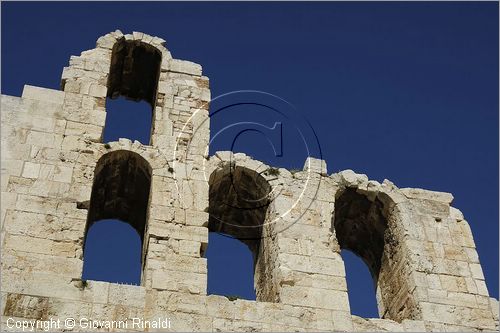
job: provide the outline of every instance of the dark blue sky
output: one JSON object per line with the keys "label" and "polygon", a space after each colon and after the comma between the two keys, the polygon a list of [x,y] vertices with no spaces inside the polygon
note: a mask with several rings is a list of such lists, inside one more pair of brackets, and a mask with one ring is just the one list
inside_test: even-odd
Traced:
{"label": "dark blue sky", "polygon": [[[498,170],[498,2],[337,3],[137,3],[125,2],[103,3],[8,3],[2,2],[2,93],[20,96],[24,83],[58,89],[62,67],[67,66],[69,57],[94,47],[97,37],[118,28],[124,32],[141,31],[164,38],[174,57],[201,63],[210,81],[212,96],[240,89],[256,89],[276,94],[293,104],[309,121],[317,134],[330,173],[349,168],[380,181],[387,177],[399,187],[417,187],[454,193],[454,205],[463,211],[472,228],[491,295],[498,298]],[[237,149],[275,164],[293,167],[301,166],[302,157],[289,148],[281,160],[266,154],[263,138],[249,134],[238,141]],[[348,283],[370,290],[369,278],[358,281],[350,269],[357,262],[348,259]],[[364,315],[373,315],[372,309],[361,304],[354,312]],[[225,119],[213,119],[212,130],[222,128]],[[357,304],[359,297],[351,294],[351,302]],[[227,143],[217,142],[211,151]],[[217,259],[209,260],[209,271],[214,263]],[[223,282],[222,273],[215,278]]]}

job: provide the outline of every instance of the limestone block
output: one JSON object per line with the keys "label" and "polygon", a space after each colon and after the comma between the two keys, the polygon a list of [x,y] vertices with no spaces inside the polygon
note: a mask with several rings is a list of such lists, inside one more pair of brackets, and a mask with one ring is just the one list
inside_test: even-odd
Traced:
{"label": "limestone block", "polygon": [[494,326],[493,321],[491,317],[491,313],[486,310],[473,309],[457,306],[452,306],[441,304],[422,302],[420,304],[424,320],[451,325],[456,325],[456,323],[460,323],[464,326],[471,327],[485,327],[493,328]]}
{"label": "limestone block", "polygon": [[62,256],[75,259],[77,250],[81,247],[73,242],[62,242],[46,239],[7,234],[5,238],[5,245],[15,251],[20,251],[28,253],[43,254],[58,256]]}
{"label": "limestone block", "polygon": [[[207,102],[211,101],[211,94],[209,89],[203,89],[201,90],[201,94],[200,98],[202,102],[203,101]],[[208,108],[208,105],[205,107],[203,108]]]}
{"label": "limestone block", "polygon": [[333,289],[343,291],[347,291],[347,286],[346,282],[345,277],[334,276],[330,275],[320,274],[313,274],[294,271],[288,269],[282,268],[281,271],[280,284],[287,284],[306,287],[324,289]]}
{"label": "limestone block", "polygon": [[238,321],[245,321],[245,320],[253,322],[259,322],[263,321],[262,319],[265,315],[266,307],[264,303],[252,301],[241,299],[237,299],[231,302],[235,309],[234,314],[234,318]]}
{"label": "limestone block", "polygon": [[25,162],[23,167],[22,176],[22,177],[29,178],[38,178],[40,170],[40,164],[36,163],[29,162]]}
{"label": "limestone block", "polygon": [[33,130],[28,132],[26,140],[26,144],[36,145],[40,146],[53,148],[60,147],[63,140],[63,136],[58,134],[33,131]]}
{"label": "limestone block", "polygon": [[229,301],[227,297],[216,295],[207,295],[207,314],[212,317],[222,318],[231,320],[235,319],[235,315],[236,309],[234,306],[233,302]]}
{"label": "limestone block", "polygon": [[192,294],[206,294],[206,282],[207,278],[205,273],[200,273],[171,270],[154,270],[151,275],[152,281],[152,289],[185,292]]}
{"label": "limestone block", "polygon": [[206,227],[208,224],[209,217],[209,213],[200,211],[192,210],[186,210],[186,224],[189,225],[195,226]]}
{"label": "limestone block", "polygon": [[469,266],[473,278],[481,280],[484,280],[484,275],[480,264],[472,263]]}
{"label": "limestone block", "polygon": [[486,284],[484,280],[475,280],[476,285],[477,289],[477,293],[480,295],[485,296],[489,296],[488,290]]}
{"label": "limestone block", "polygon": [[347,293],[342,291],[321,289],[302,287],[295,287],[283,286],[281,292],[281,296],[283,303],[293,305],[327,309],[343,311],[349,311],[349,303]]}
{"label": "limestone block", "polygon": [[202,295],[195,295],[176,292],[162,291],[158,291],[156,305],[163,309],[166,309],[169,313],[178,312],[193,314],[206,315],[207,313],[207,297]]}
{"label": "limestone block", "polygon": [[184,240],[180,240],[179,243],[179,254],[189,256],[195,257],[199,257],[200,255],[200,251],[201,245],[202,243],[196,241]]}
{"label": "limestone block", "polygon": [[82,259],[73,258],[69,258],[57,255],[30,253],[12,250],[9,249],[2,254],[2,268],[7,269],[13,272],[17,272],[19,274],[23,274],[23,271],[34,271],[48,273],[48,274],[57,272],[58,275],[73,278],[77,278],[81,276],[83,265]]}
{"label": "limestone block", "polygon": [[450,212],[450,208],[448,203],[444,203],[441,201],[437,201],[425,199],[411,199],[411,203],[415,206],[420,213],[424,215],[429,215],[436,218],[440,218],[435,221],[439,222],[441,218],[442,219],[448,217]]}
{"label": "limestone block", "polygon": [[403,331],[403,328],[401,324],[391,320],[385,319],[369,318],[371,319],[368,319],[369,323],[374,325],[376,328],[376,330],[394,332]]}
{"label": "limestone block", "polygon": [[150,218],[158,220],[168,222],[174,222],[175,210],[173,207],[171,207],[159,205],[158,204],[151,207],[150,212]]}
{"label": "limestone block", "polygon": [[164,268],[167,270],[179,271],[188,272],[193,272],[203,274],[207,274],[207,259],[198,257],[195,258],[190,256],[174,255],[166,254],[165,257]]}
{"label": "limestone block", "polygon": [[7,296],[6,303],[3,315],[10,317],[19,317],[31,319],[43,320],[47,320],[49,299],[45,297],[41,297],[35,296],[18,294],[14,293],[8,293]]}
{"label": "limestone block", "polygon": [[312,157],[307,157],[307,158],[304,164],[303,170],[306,171],[323,175],[327,176],[327,168],[326,161]]}
{"label": "limestone block", "polygon": [[[118,321],[125,322],[127,326],[123,325],[121,327],[113,330],[120,331],[131,331],[131,328],[133,328],[131,318],[141,318],[150,319],[145,317],[144,308],[128,307],[122,305],[104,304],[92,304],[92,312],[88,319],[104,321],[108,320],[113,321]],[[104,329],[98,327],[92,330],[85,327],[83,327],[84,331],[101,331]],[[127,330],[123,327],[128,327],[128,330]],[[135,331],[136,331],[140,328],[136,328]]]}
{"label": "limestone block", "polygon": [[449,193],[444,192],[440,192],[427,190],[415,188],[401,188],[400,191],[406,196],[411,199],[420,199],[425,200],[436,201],[441,202],[445,204],[450,205],[453,200],[453,195]]}
{"label": "limestone block", "polygon": [[58,200],[51,198],[45,198],[37,196],[28,195],[20,194],[16,203],[16,209],[22,211],[51,214],[55,214],[57,209],[58,204]]}
{"label": "limestone block", "polygon": [[6,175],[21,176],[22,170],[23,172],[23,167],[24,163],[28,163],[20,160],[3,160],[2,158],[1,165],[1,173],[2,175]]}
{"label": "limestone block", "polygon": [[460,221],[464,220],[464,218],[463,214],[459,209],[452,207],[450,207],[450,217],[456,220],[456,221]]}
{"label": "limestone block", "polygon": [[38,272],[34,274],[30,272],[25,272],[21,274],[14,272],[9,272],[4,270],[1,277],[2,292],[22,293],[31,295],[72,300],[80,300],[83,294],[82,291],[81,286],[73,282],[73,278],[59,275],[55,272],[50,273]]}
{"label": "limestone block", "polygon": [[169,315],[172,325],[172,331],[179,332],[197,331],[206,332],[212,331],[212,318],[206,316],[188,313],[177,312]]}
{"label": "limestone block", "polygon": [[325,228],[313,225],[306,225],[297,223],[296,224],[297,220],[293,218],[287,218],[286,216],[275,221],[276,225],[276,230],[279,230],[281,234],[285,237],[295,239],[307,239],[316,240],[322,242],[329,242],[331,234],[328,230],[325,230]]}
{"label": "limestone block", "polygon": [[170,71],[175,72],[188,74],[197,76],[201,76],[202,70],[201,66],[192,62],[181,60],[176,59],[172,59],[170,62]]}
{"label": "limestone block", "polygon": [[111,283],[109,284],[108,299],[108,303],[113,304],[127,306],[136,307],[141,308],[145,306],[145,288],[141,286],[127,285],[121,284]]}
{"label": "limestone block", "polygon": [[235,161],[235,157],[233,152],[229,151],[219,151],[215,152],[214,156],[221,161],[227,162],[234,161]]}
{"label": "limestone block", "polygon": [[368,181],[368,177],[366,175],[362,174],[356,174],[354,171],[350,170],[345,170],[340,172],[340,179],[343,184],[348,187],[352,187],[363,183]]}
{"label": "limestone block", "polygon": [[105,86],[100,85],[96,84],[92,84],[89,89],[89,95],[95,97],[101,98],[105,98],[107,94],[107,87]]}
{"label": "limestone block", "polygon": [[109,34],[106,35],[101,37],[97,40],[96,45],[98,47],[108,49],[112,49],[116,41],[116,38],[113,36]]}
{"label": "limestone block", "polygon": [[69,183],[71,183],[72,179],[73,172],[73,168],[69,166],[60,165],[56,165],[54,168],[53,179],[55,181]]}
{"label": "limestone block", "polygon": [[414,320],[406,319],[402,321],[402,326],[403,324],[404,331],[409,332],[423,332],[426,330],[424,322],[419,320]]}
{"label": "limestone block", "polygon": [[288,268],[288,269],[306,273],[313,273],[336,276],[345,276],[345,271],[343,262],[338,253],[339,258],[334,259],[332,258],[322,258],[288,254],[282,253],[284,254],[279,254],[280,262],[282,266]]}
{"label": "limestone block", "polygon": [[81,136],[92,141],[97,142],[100,140],[102,133],[102,127],[100,126],[89,124],[83,124],[78,122],[68,121],[64,133],[66,135]]}
{"label": "limestone block", "polygon": [[50,103],[61,104],[63,103],[65,95],[66,94],[62,91],[38,87],[35,86],[25,85],[23,89],[22,98],[42,101]]}
{"label": "limestone block", "polygon": [[68,318],[89,318],[92,313],[92,304],[88,302],[65,300],[49,299],[48,307],[46,311],[52,315],[49,317],[55,320],[59,319],[61,322],[61,326],[59,331],[64,331],[62,322]]}
{"label": "limestone block", "polygon": [[350,313],[345,311],[332,311],[332,317],[333,321],[334,331],[339,331],[346,332],[353,331],[353,327],[352,318]]}
{"label": "limestone block", "polygon": [[204,227],[186,226],[178,224],[168,223],[159,223],[153,222],[149,228],[149,232],[151,236],[162,237],[170,237],[176,239],[182,239],[196,241],[204,243],[208,243],[208,229]]}
{"label": "limestone block", "polygon": [[167,42],[165,40],[159,37],[154,36],[152,39],[151,43],[157,45],[158,45],[165,46],[163,45]]}
{"label": "limestone block", "polygon": [[492,311],[494,320],[498,323],[497,324],[498,326],[499,312],[499,301],[493,298],[490,298],[490,304]]}

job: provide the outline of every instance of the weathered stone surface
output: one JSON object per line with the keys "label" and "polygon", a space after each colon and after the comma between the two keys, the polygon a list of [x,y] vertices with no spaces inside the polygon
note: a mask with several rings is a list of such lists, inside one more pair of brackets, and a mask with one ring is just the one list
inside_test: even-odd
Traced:
{"label": "weathered stone surface", "polygon": [[[163,39],[140,32],[125,35],[117,30],[98,39],[95,48],[72,57],[62,75],[61,91],[25,85],[22,97],[1,96],[1,232],[1,331],[11,331],[7,320],[40,320],[72,317],[122,321],[131,325],[134,316],[148,320],[168,317],[173,331],[447,331],[498,330],[498,301],[489,296],[470,227],[460,210],[451,207],[452,194],[411,188],[400,189],[387,179],[380,183],[348,169],[328,176],[325,161],[308,157],[302,171],[274,168],[241,153],[219,152],[208,158],[210,88],[199,64],[172,58]],[[119,218],[129,223],[140,235],[143,242],[143,268],[140,286],[82,280],[84,238],[90,224],[105,218]],[[207,249],[209,232],[223,232],[247,244],[254,255],[256,302],[207,294]],[[108,143],[101,142],[106,119],[106,99],[120,96],[149,102],[154,116],[150,146],[124,138]],[[362,318],[351,315],[341,249],[352,251],[366,261],[375,282],[380,318]],[[78,331],[100,331],[103,327],[73,330]],[[142,326],[135,331],[154,331]]]}

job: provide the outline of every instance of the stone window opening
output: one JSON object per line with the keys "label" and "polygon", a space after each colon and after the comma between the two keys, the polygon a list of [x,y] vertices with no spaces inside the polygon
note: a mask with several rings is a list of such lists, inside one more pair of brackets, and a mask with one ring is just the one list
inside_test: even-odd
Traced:
{"label": "stone window opening", "polygon": [[[333,224],[339,245],[343,253],[346,249],[359,257],[367,266],[370,272],[374,287],[378,293],[380,287],[379,278],[386,265],[386,260],[384,250],[386,242],[388,222],[384,214],[384,207],[382,202],[376,198],[372,201],[368,199],[365,195],[359,193],[353,188],[346,188],[335,201],[335,212]],[[379,307],[379,314],[381,318],[385,317],[381,310],[381,306],[378,294],[377,299]],[[362,275],[362,272],[355,272]]]}
{"label": "stone window opening", "polygon": [[[270,301],[273,297],[269,279],[270,262],[269,253],[265,253],[263,244],[270,232],[265,223],[270,202],[268,196],[271,191],[271,187],[263,176],[248,168],[231,165],[214,171],[211,175],[209,181],[209,220],[208,227],[210,233],[218,233],[238,240],[247,246],[253,257],[254,286],[257,300],[262,301]],[[210,271],[210,258],[208,258],[209,268],[209,290],[210,288],[210,275],[215,273]],[[210,243],[208,251],[210,251]]]}
{"label": "stone window opening", "polygon": [[[107,83],[106,122],[103,137],[103,141],[117,141],[120,137],[139,141],[144,144],[150,144],[154,110],[155,106],[162,59],[161,52],[149,44],[133,40],[126,40],[122,38],[113,45],[110,69]],[[129,129],[123,119],[128,117]],[[139,103],[124,102],[125,99]],[[150,109],[148,113],[143,111]]]}
{"label": "stone window opening", "polygon": [[364,318],[379,318],[379,313],[376,295],[376,285],[374,289],[372,275],[365,261],[352,251],[345,249],[341,249],[341,256],[344,263],[346,276],[350,309],[352,314]]}
{"label": "stone window opening", "polygon": [[208,260],[208,276],[207,293],[217,295],[225,296],[232,301],[238,298],[250,300],[256,300],[256,292],[254,284],[254,263],[253,254],[246,244],[230,235],[217,232],[209,232],[209,245],[203,255]]}
{"label": "stone window opening", "polygon": [[[123,150],[118,150],[104,155],[99,160],[96,166],[85,232],[84,246],[84,274],[86,266],[93,264],[86,256],[89,246],[102,246],[105,250],[105,244],[98,245],[87,242],[87,237],[92,227],[99,222],[106,220],[117,220],[128,224],[138,234],[140,241],[140,259],[138,264],[142,273],[144,262],[144,236],[147,225],[147,215],[151,182],[151,169],[147,161],[136,153]],[[127,244],[123,246],[128,252]]]}

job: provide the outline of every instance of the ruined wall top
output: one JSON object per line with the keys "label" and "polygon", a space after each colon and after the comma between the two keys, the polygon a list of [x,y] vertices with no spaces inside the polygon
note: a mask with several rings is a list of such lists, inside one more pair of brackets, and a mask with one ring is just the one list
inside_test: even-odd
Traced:
{"label": "ruined wall top", "polygon": [[[1,97],[2,167],[1,243],[2,255],[2,330],[6,328],[8,318],[45,321],[51,318],[82,317],[104,320],[121,320],[130,324],[135,316],[148,320],[168,316],[175,331],[461,331],[498,329],[498,301],[489,297],[470,227],[461,212],[452,206],[452,194],[397,186],[388,180],[379,182],[349,170],[329,174],[325,160],[308,157],[302,170],[275,168],[246,155],[227,151],[208,156],[210,134],[209,119],[210,85],[199,64],[172,58],[163,39],[136,32],[126,35],[116,31],[98,38],[96,48],[72,57],[62,76],[61,91],[25,85],[22,97]],[[115,217],[129,223],[141,236],[141,280],[138,286],[82,279],[85,240],[89,227],[100,219]],[[207,295],[207,250],[209,232],[224,232],[244,242],[254,255],[256,301],[229,298],[222,295]],[[103,131],[106,125],[106,101],[120,95],[133,100],[147,100],[153,111],[151,141],[142,143],[124,138],[103,143]],[[351,313],[342,250],[350,250],[364,260],[374,281],[380,318],[361,318]]]}

